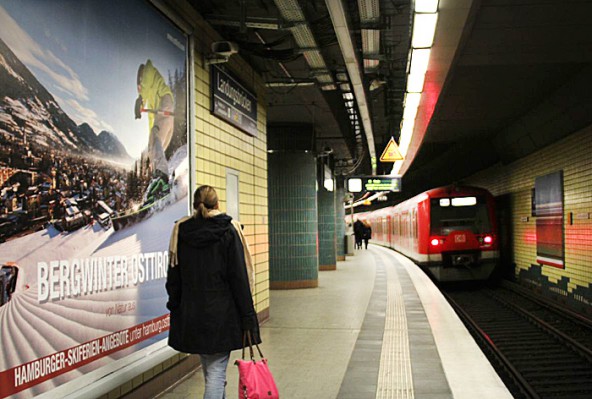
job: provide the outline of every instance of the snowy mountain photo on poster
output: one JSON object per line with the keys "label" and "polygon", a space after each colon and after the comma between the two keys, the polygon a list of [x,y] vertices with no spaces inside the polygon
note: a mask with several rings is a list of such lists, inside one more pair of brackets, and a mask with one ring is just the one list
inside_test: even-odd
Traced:
{"label": "snowy mountain photo on poster", "polygon": [[106,1],[96,0],[0,0],[0,217],[0,347],[0,397],[26,398],[44,393],[116,361],[122,361],[133,352],[165,338],[168,325],[164,285],[168,255],[168,236],[175,221],[188,213],[187,78],[187,36],[147,0]]}
{"label": "snowy mountain photo on poster", "polygon": [[[0,5],[0,96],[0,164],[5,166],[0,183],[20,184],[19,190],[26,193],[28,188],[44,197],[36,201],[22,197],[14,201],[12,193],[3,193],[4,200],[12,203],[9,209],[0,209],[0,214],[8,214],[17,209],[20,203],[31,202],[42,207],[28,212],[28,219],[61,219],[63,209],[53,209],[57,199],[46,196],[47,190],[54,189],[69,197],[78,193],[83,200],[87,192],[94,201],[101,200],[119,215],[133,212],[165,195],[171,187],[156,187],[156,196],[149,193],[155,172],[149,141],[151,130],[157,119],[170,119],[172,131],[161,144],[169,161],[180,148],[186,154],[187,133],[186,66],[186,37],[160,14],[140,0],[121,2],[82,1],[74,8],[69,1],[15,1],[1,0]],[[171,117],[155,114],[159,99],[152,105],[144,99],[145,110],[137,116],[134,108],[138,94],[139,66],[148,64],[161,78],[161,85],[172,95]],[[12,235],[14,230],[21,230],[18,217],[0,219],[0,224],[10,222],[5,228],[0,227],[0,239]],[[168,165],[171,183],[176,165]],[[38,172],[32,182],[31,171]]]}

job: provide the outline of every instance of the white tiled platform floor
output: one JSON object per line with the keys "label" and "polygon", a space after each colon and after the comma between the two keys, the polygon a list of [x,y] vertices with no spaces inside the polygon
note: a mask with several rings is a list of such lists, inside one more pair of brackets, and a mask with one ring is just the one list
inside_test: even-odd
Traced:
{"label": "white tiled platform floor", "polygon": [[[405,267],[409,269],[408,261],[396,253],[371,245],[368,250],[358,250],[355,255],[338,264],[336,271],[319,272],[319,287],[314,289],[271,291],[270,319],[261,326],[262,343],[261,348],[268,360],[282,399],[312,398],[319,399],[351,398],[357,395],[340,393],[340,389],[367,311],[368,304],[374,288],[377,259],[381,258],[386,267],[397,267],[397,273],[405,273]],[[464,381],[457,371],[445,371],[455,398],[498,398],[511,397],[490,370],[486,371],[487,378],[492,377],[493,383],[478,380],[463,388],[470,381]],[[201,399],[204,385],[202,373],[199,369],[158,397],[162,399],[184,398]],[[238,373],[233,361],[240,356],[240,351],[234,351],[228,369],[228,383],[226,394],[229,399],[237,397]],[[435,342],[443,348],[445,358],[450,357],[454,342],[459,337],[451,337],[443,342],[434,331]],[[459,325],[451,329],[440,313],[436,319],[440,329],[457,334]],[[422,393],[416,389],[415,398],[438,398],[438,393]],[[472,355],[477,363],[483,363],[484,357],[478,353]],[[459,351],[466,352],[466,343],[458,342]],[[434,294],[430,291],[427,301],[434,302]],[[376,373],[370,382],[369,386],[376,385]],[[412,276],[413,284],[418,284],[418,278]],[[371,306],[367,312],[377,312]],[[402,287],[406,291],[414,287]],[[380,311],[378,316],[384,317],[384,313]],[[422,298],[423,306],[428,302]],[[418,299],[417,306],[423,308]],[[418,363],[426,360],[415,359]],[[423,280],[419,285],[427,285]],[[420,380],[413,384],[423,384]],[[452,366],[461,369],[462,365]],[[444,368],[451,366],[443,363]],[[414,353],[412,344],[412,362]],[[356,372],[348,375],[360,375]],[[429,386],[424,392],[430,392]]]}

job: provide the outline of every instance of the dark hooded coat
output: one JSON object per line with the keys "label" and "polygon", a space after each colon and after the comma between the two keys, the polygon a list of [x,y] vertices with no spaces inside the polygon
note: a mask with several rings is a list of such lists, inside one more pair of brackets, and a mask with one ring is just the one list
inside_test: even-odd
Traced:
{"label": "dark hooded coat", "polygon": [[243,331],[251,330],[256,342],[260,343],[258,322],[251,295],[242,244],[239,236],[231,223],[232,218],[224,213],[207,219],[192,218],[180,224],[178,239],[178,265],[168,268],[166,287],[169,297],[167,307],[171,313],[169,339],[169,345],[180,352],[188,353],[209,354],[232,351],[243,347]]}

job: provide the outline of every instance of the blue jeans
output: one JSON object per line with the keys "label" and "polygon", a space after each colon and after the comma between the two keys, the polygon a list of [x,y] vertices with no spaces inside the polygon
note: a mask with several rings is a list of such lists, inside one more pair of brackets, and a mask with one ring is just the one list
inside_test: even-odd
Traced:
{"label": "blue jeans", "polygon": [[208,354],[199,354],[205,381],[205,390],[203,399],[226,399],[225,391],[226,379],[226,371],[230,356],[230,352],[222,352],[224,353]]}

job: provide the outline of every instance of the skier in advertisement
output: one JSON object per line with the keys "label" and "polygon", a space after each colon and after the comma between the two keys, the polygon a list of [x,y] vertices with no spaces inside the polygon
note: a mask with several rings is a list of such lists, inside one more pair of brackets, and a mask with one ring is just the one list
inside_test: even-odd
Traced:
{"label": "skier in advertisement", "polygon": [[170,192],[170,180],[168,162],[166,158],[165,151],[171,142],[174,128],[174,100],[173,93],[158,70],[154,66],[149,58],[146,63],[139,66],[137,77],[137,83],[138,97],[135,103],[135,118],[140,119],[143,112],[147,112],[149,120],[149,139],[147,153],[153,178],[149,185],[144,197],[145,203],[151,203]]}

